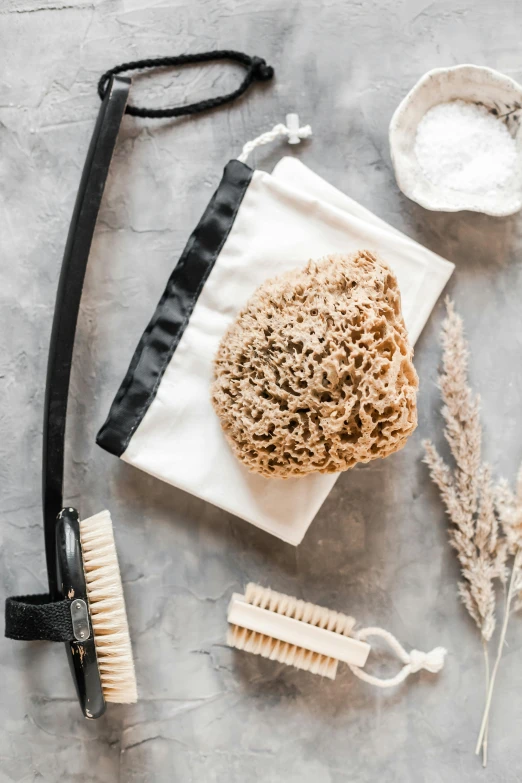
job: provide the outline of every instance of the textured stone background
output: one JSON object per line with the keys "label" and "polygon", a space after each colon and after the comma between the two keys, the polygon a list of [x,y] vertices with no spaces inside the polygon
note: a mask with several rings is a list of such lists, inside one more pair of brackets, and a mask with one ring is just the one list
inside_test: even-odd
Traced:
{"label": "textured stone background", "polygon": [[[430,214],[403,197],[394,182],[387,141],[387,124],[398,102],[421,75],[434,66],[470,62],[489,65],[522,79],[520,36],[522,8],[516,0],[492,3],[487,0],[324,0],[204,0],[95,0],[3,0],[0,6],[0,192],[1,204],[0,369],[1,593],[46,590],[40,503],[41,420],[46,356],[58,273],[69,219],[98,104],[95,86],[99,75],[113,64],[139,57],[230,47],[265,56],[277,69],[277,81],[226,110],[191,121],[157,122],[125,118],[91,256],[82,310],[70,407],[68,496],[86,515],[108,505],[113,514],[136,658],[140,703],[132,708],[110,707],[102,720],[88,724],[80,715],[62,646],[0,642],[0,781],[230,782],[332,783],[368,781],[446,783],[486,780],[505,783],[522,780],[519,724],[522,719],[521,619],[513,621],[494,708],[489,771],[485,774],[472,753],[484,694],[479,636],[456,598],[457,566],[446,541],[444,513],[421,460],[421,438],[442,439],[436,378],[439,355],[437,336],[444,309],[440,303],[417,345],[416,363],[421,378],[420,427],[403,453],[343,475],[298,550],[281,543],[234,518],[130,468],[94,446],[95,435],[173,265],[216,184],[224,163],[250,139],[296,109],[315,130],[314,139],[294,152],[308,165],[385,219],[457,264],[449,289],[465,318],[472,349],[472,378],[483,399],[486,452],[497,473],[512,478],[520,461],[522,240],[520,216],[499,220],[472,214]],[[438,679],[424,673],[392,692],[378,692],[353,679],[345,667],[333,684],[224,647],[226,605],[229,594],[253,579],[391,629],[405,644],[425,649],[443,643],[452,653]],[[237,81],[236,68],[210,67],[136,82],[133,100],[165,105],[222,91]],[[270,168],[284,150],[276,145],[257,154],[257,166]]]}

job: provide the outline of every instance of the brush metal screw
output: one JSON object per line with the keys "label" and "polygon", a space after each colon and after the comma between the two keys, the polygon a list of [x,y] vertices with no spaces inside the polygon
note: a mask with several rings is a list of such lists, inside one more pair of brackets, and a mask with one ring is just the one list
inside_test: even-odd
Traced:
{"label": "brush metal screw", "polygon": [[89,614],[87,604],[83,599],[76,599],[70,604],[71,617],[74,637],[78,641],[86,641],[90,636],[90,629]]}

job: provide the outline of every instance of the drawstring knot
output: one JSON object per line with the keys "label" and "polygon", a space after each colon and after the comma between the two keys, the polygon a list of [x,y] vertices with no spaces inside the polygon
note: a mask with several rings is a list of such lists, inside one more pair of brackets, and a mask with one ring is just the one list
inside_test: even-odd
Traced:
{"label": "drawstring knot", "polygon": [[414,673],[424,670],[434,673],[438,673],[443,668],[446,651],[443,647],[437,647],[427,653],[414,649],[409,652],[411,672]]}
{"label": "drawstring knot", "polygon": [[274,70],[272,66],[268,65],[264,59],[253,55],[251,62],[251,66],[253,75],[257,80],[262,81],[267,81],[272,79],[274,75]]}
{"label": "drawstring knot", "polygon": [[[249,156],[256,148],[265,145],[274,141],[280,137],[286,137],[290,144],[294,144],[298,143],[302,140],[310,138],[312,133],[311,125],[299,126],[299,118],[297,114],[288,114],[286,118],[287,124],[280,123],[274,126],[271,130],[244,144],[241,154],[236,158],[241,162],[246,163]],[[267,70],[272,70],[270,66],[266,66]],[[272,78],[270,76],[261,78]]]}

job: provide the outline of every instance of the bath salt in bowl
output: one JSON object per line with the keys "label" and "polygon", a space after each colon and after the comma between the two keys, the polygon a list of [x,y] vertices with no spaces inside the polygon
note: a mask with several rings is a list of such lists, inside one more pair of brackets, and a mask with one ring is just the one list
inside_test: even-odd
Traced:
{"label": "bath salt in bowl", "polygon": [[397,181],[404,194],[427,209],[445,211],[471,210],[497,216],[513,214],[522,208],[522,87],[513,80],[489,68],[470,65],[436,69],[424,76],[399,105],[390,123],[390,148]]}

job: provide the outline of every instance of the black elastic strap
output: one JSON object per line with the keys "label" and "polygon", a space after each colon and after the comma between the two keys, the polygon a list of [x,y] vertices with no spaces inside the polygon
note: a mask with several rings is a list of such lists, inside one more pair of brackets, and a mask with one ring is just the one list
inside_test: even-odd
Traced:
{"label": "black elastic strap", "polygon": [[238,88],[230,93],[183,106],[164,109],[151,109],[127,105],[126,113],[135,116],[153,118],[171,118],[198,113],[220,106],[233,101],[244,93],[254,81],[266,81],[273,78],[274,70],[264,59],[232,50],[216,50],[208,52],[139,60],[122,64],[111,69],[104,73],[98,84],[98,91],[100,98],[104,99],[108,83],[111,77],[129,71],[203,63],[214,61],[228,60],[236,62],[244,66],[247,70],[245,77]]}
{"label": "black elastic strap", "polygon": [[52,601],[50,594],[37,594],[39,595],[16,596],[7,598],[5,605],[5,636],[12,639],[29,641],[36,640],[56,641],[60,642],[71,641],[74,637],[70,606],[71,600]]}

